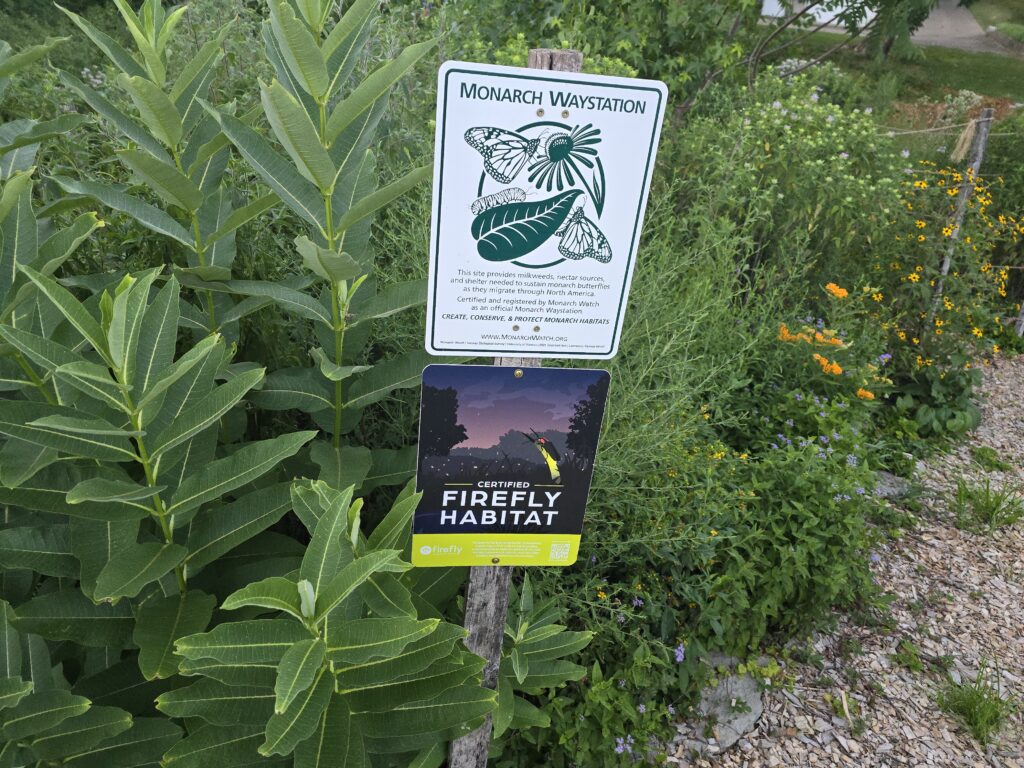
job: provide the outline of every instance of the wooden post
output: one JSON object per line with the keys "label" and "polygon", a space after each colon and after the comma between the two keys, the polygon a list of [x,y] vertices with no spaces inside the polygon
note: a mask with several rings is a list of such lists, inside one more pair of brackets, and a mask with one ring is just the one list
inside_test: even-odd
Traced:
{"label": "wooden post", "polygon": [[956,210],[951,222],[952,232],[941,267],[941,273],[935,288],[932,305],[928,318],[926,328],[930,328],[942,296],[945,278],[949,273],[956,244],[959,240],[961,227],[966,214],[968,203],[975,190],[975,180],[982,162],[994,115],[994,109],[986,107],[975,121],[975,132],[971,148],[970,163],[965,173],[964,181],[960,188]]}
{"label": "wooden post", "polygon": [[[467,592],[464,625],[469,632],[466,642],[468,649],[486,660],[482,683],[484,687],[493,689],[497,687],[506,619],[511,567],[499,565],[471,567]],[[472,732],[451,742],[448,768],[486,768],[493,723],[489,714],[482,726]],[[573,72],[581,72],[583,53],[573,50],[531,49],[528,60],[528,68]],[[538,358],[503,357],[494,359],[496,365],[521,367],[540,367],[542,361]]]}

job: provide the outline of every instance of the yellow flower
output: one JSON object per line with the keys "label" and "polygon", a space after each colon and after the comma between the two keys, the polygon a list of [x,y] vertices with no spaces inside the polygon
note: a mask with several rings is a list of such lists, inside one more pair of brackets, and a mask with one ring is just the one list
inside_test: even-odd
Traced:
{"label": "yellow flower", "polygon": [[870,391],[862,387],[857,390],[856,395],[859,398],[866,400],[871,400],[875,399],[875,395]]}
{"label": "yellow flower", "polygon": [[912,337],[912,342],[914,345],[918,345],[919,343],[919,338],[915,337],[913,339]]}
{"label": "yellow flower", "polygon": [[602,590],[597,590],[597,595],[599,599],[605,599],[607,596],[606,592]]}
{"label": "yellow flower", "polygon": [[881,292],[876,292],[872,294],[872,297],[875,302],[880,302],[883,300],[884,296]]}
{"label": "yellow flower", "polygon": [[718,531],[714,529],[711,529],[710,533],[712,537],[716,537],[718,535]]}
{"label": "yellow flower", "polygon": [[944,236],[949,237],[953,234],[953,230],[951,226],[947,226],[942,228],[942,233]]}
{"label": "yellow flower", "polygon": [[849,292],[832,281],[825,286],[825,290],[837,298],[846,298]]}
{"label": "yellow flower", "polygon": [[983,335],[983,330],[977,327],[973,327],[975,328],[972,328],[972,334],[976,337],[981,338]]}
{"label": "yellow flower", "polygon": [[919,219],[915,221],[915,225],[916,225],[918,229],[924,229],[926,226],[926,222],[922,220]]}
{"label": "yellow flower", "polygon": [[898,331],[898,336],[901,341],[905,341],[906,339],[906,333],[903,331]]}
{"label": "yellow flower", "polygon": [[926,240],[926,236],[922,234],[917,237],[918,242],[923,242]]}
{"label": "yellow flower", "polygon": [[913,187],[920,189],[924,189],[928,188],[928,182],[923,180],[918,180],[913,183]]}
{"label": "yellow flower", "polygon": [[993,345],[992,350],[993,354],[998,354],[1000,351],[1000,346],[998,345]]}
{"label": "yellow flower", "polygon": [[919,281],[920,280],[920,276],[916,273],[910,273],[907,277],[908,280],[915,283]]}

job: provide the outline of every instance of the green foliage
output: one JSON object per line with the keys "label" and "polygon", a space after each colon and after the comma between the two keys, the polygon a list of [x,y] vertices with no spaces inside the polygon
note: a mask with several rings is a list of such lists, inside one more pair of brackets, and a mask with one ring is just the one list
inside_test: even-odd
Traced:
{"label": "green foliage", "polygon": [[924,672],[924,665],[920,657],[920,649],[912,642],[908,640],[901,640],[896,651],[892,656],[893,661],[905,668],[913,672]]}
{"label": "green foliage", "polygon": [[983,745],[988,744],[1001,728],[1011,713],[1015,711],[1016,705],[1012,700],[1002,697],[999,667],[991,667],[983,661],[974,680],[960,683],[950,681],[938,697],[938,704],[946,712],[960,719],[975,739]]}
{"label": "green foliage", "polygon": [[976,532],[994,533],[998,529],[1012,525],[1024,517],[1024,502],[1018,489],[1009,486],[993,487],[991,480],[987,478],[982,484],[972,485],[959,477],[949,505],[959,527]]}
{"label": "green foliage", "polygon": [[998,452],[990,447],[986,446],[975,445],[971,447],[971,455],[975,462],[985,471],[1008,471],[1012,469],[1011,465],[1001,459]]}

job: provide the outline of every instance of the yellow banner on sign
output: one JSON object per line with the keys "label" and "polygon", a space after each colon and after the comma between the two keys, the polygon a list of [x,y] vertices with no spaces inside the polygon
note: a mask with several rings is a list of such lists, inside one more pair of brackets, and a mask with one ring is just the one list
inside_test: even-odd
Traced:
{"label": "yellow banner on sign", "polygon": [[458,534],[413,534],[412,564],[421,567],[498,565],[533,566],[566,566],[576,562],[581,535],[563,534],[500,534],[483,532]]}

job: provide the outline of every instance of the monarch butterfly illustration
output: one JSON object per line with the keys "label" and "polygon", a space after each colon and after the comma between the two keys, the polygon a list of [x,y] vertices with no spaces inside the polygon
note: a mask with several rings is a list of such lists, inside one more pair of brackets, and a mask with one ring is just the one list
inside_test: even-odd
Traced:
{"label": "monarch butterfly illustration", "polygon": [[491,127],[476,127],[466,130],[465,140],[482,155],[486,172],[500,183],[510,183],[523,169],[536,153],[540,143],[540,139],[530,139],[513,132]]}
{"label": "monarch butterfly illustration", "polygon": [[612,257],[612,252],[606,237],[595,224],[585,216],[582,207],[578,207],[573,210],[564,226],[554,234],[562,239],[557,249],[566,258],[576,260],[587,258],[593,258],[602,263],[608,263]]}
{"label": "monarch butterfly illustration", "polygon": [[471,212],[476,215],[497,206],[513,202],[522,202],[526,200],[527,195],[524,189],[515,187],[510,187],[492,194],[486,195],[474,201],[471,205]]}

